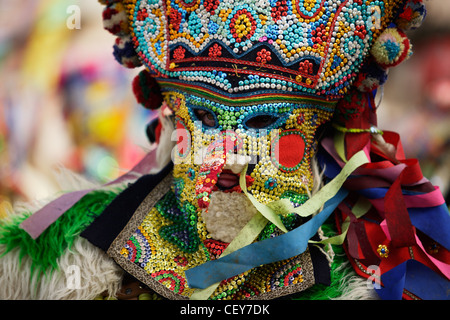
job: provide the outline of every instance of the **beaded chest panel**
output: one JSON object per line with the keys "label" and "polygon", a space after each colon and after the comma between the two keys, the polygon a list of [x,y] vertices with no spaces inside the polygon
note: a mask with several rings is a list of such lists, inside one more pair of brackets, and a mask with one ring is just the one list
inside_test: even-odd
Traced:
{"label": "beaded chest panel", "polygon": [[[170,174],[161,184],[148,195],[126,227],[115,240],[108,251],[109,255],[114,258],[119,265],[135,277],[163,296],[170,299],[188,299],[195,290],[188,287],[184,273],[187,270],[207,261],[219,257],[228,244],[223,242],[212,239],[208,236],[201,218],[188,204],[181,206],[171,190],[172,178]],[[302,255],[286,260],[259,267],[221,282],[210,298],[214,300],[229,299],[262,299],[273,298],[302,291],[312,286],[315,282],[312,261],[308,249]],[[261,235],[264,237],[271,233],[270,227]]]}
{"label": "beaded chest panel", "polygon": [[132,35],[139,56],[156,78],[163,78],[195,84],[212,90],[235,95],[262,90],[279,90],[326,97],[331,100],[341,97],[357,73],[373,41],[392,18],[400,0],[240,0],[129,0],[125,2],[130,16]]}

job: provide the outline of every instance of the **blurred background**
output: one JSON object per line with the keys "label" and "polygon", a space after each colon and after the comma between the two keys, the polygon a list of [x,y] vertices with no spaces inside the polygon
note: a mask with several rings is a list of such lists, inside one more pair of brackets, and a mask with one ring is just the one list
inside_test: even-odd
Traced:
{"label": "blurred background", "polygon": [[[132,95],[131,82],[139,70],[127,69],[115,62],[112,52],[115,37],[102,28],[102,6],[95,0],[0,0],[0,215],[19,199],[27,201],[47,197],[59,191],[58,174],[63,167],[82,174],[91,180],[104,183],[112,180],[132,168],[142,157],[150,146],[145,133],[146,124],[156,115],[138,105]],[[376,98],[381,101],[378,111],[380,129],[396,131],[400,134],[408,158],[419,158],[425,176],[441,188],[448,200],[450,172],[450,0],[425,0],[428,14],[423,26],[409,34],[413,44],[414,55],[407,61],[389,71],[389,80]],[[73,19],[77,13],[79,8],[79,22]]]}
{"label": "blurred background", "polygon": [[102,20],[103,6],[95,0],[0,0],[0,213],[19,200],[28,201],[47,197],[60,191],[59,176],[63,167],[82,174],[90,180],[102,183],[110,181],[132,168],[142,157],[149,146],[145,132],[146,125],[154,115],[137,104],[132,92],[131,83],[138,71],[124,68],[116,62],[112,54],[115,37],[103,29]]}
{"label": "blurred background", "polygon": [[407,32],[412,44],[413,56],[396,67],[390,69],[388,79],[384,86],[381,103],[378,110],[379,120],[379,125],[381,129],[394,131],[399,133],[405,150],[406,157],[419,159],[423,173],[434,185],[439,186],[447,201],[447,205],[450,205],[450,0],[424,0],[427,10],[427,16],[421,28]]}

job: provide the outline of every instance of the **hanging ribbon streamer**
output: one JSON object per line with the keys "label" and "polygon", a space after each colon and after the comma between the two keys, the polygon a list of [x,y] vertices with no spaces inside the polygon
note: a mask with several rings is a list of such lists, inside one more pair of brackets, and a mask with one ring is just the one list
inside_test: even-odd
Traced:
{"label": "hanging ribbon streamer", "polygon": [[350,224],[350,219],[348,216],[342,224],[341,229],[341,234],[340,234],[336,236],[324,239],[320,241],[317,241],[309,240],[309,243],[318,244],[327,244],[340,245],[345,241]]}
{"label": "hanging ribbon streamer", "polygon": [[[350,226],[341,226],[342,233],[347,231],[347,240],[346,245],[348,254],[365,265],[375,264],[381,267],[381,281],[384,287],[377,291],[382,299],[402,299],[405,289],[423,299],[448,299],[450,265],[443,252],[438,255],[440,260],[427,252],[416,232],[416,228],[441,245],[440,250],[448,250],[450,239],[448,228],[450,224],[450,215],[440,190],[424,178],[416,159],[405,159],[398,136],[385,131],[385,142],[396,148],[386,156],[375,145],[371,144],[371,151],[383,160],[376,162],[372,162],[357,170],[343,186],[360,196],[351,211],[345,207],[339,206],[345,222],[350,218]],[[341,149],[343,145],[340,138],[322,140],[322,145],[326,152],[318,154],[320,161],[325,168],[325,175],[332,179],[346,162]],[[391,248],[389,256],[386,260],[382,259],[374,252],[369,240],[379,237],[375,227],[370,220],[359,219],[369,210],[374,214],[378,214],[382,221],[380,225]],[[407,249],[417,251],[414,262],[408,258]]]}
{"label": "hanging ribbon streamer", "polygon": [[[384,214],[385,210],[385,198],[388,191],[392,186],[396,180],[401,179],[403,184],[408,185],[409,188],[422,186],[426,191],[413,191],[406,189],[402,189],[398,190],[398,184],[395,196],[398,198],[403,198],[412,225],[420,230],[449,250],[450,248],[450,234],[447,229],[450,224],[450,215],[444,199],[438,187],[432,186],[427,179],[423,178],[416,159],[410,160],[403,160],[397,164],[393,164],[389,161],[382,161],[374,163],[370,163],[354,172],[356,176],[345,182],[345,187],[356,192],[360,195],[366,197],[376,209]],[[325,173],[327,177],[332,178],[337,175],[338,169],[346,164],[341,159],[334,148],[334,141],[330,139],[323,139],[322,144],[327,153],[319,153],[319,158],[325,168]],[[386,140],[397,147],[397,156],[403,155],[401,144],[397,135],[390,132],[385,132]],[[387,187],[373,187],[380,179],[386,183]]]}
{"label": "hanging ribbon streamer", "polygon": [[319,211],[322,205],[328,200],[332,198],[347,179],[356,169],[369,162],[368,156],[366,155],[365,151],[361,150],[352,157],[343,167],[339,174],[338,174],[328,183],[324,186],[313,196],[314,200],[311,199],[307,201],[301,206],[291,211],[303,217],[307,217],[314,213]]}
{"label": "hanging ribbon streamer", "polygon": [[[37,239],[43,232],[68,210],[76,204],[82,198],[90,192],[96,190],[95,188],[71,192],[64,194],[37,211],[21,223],[20,227],[26,231],[33,239]],[[124,181],[136,179],[140,175],[147,173],[155,166],[156,160],[156,148],[150,152],[134,167],[126,174],[109,183],[104,185],[103,187],[109,187],[113,185],[117,185],[124,182]]]}
{"label": "hanging ribbon streamer", "polygon": [[[344,221],[341,226],[341,232],[339,235],[321,240],[322,241],[316,241],[310,240],[309,243],[321,244],[325,244],[342,245],[346,239],[351,223],[351,219],[349,215]],[[351,212],[357,220],[358,219],[365,215],[369,210],[372,206],[370,202],[365,199],[364,197],[360,197],[353,207]]]}
{"label": "hanging ribbon streamer", "polygon": [[[448,279],[450,279],[450,264],[441,261],[428,254],[423,245],[421,241],[417,235],[414,235],[415,239],[414,240],[417,245],[422,251],[429,260],[433,263],[436,268],[440,270],[443,275]],[[385,220],[380,223],[380,225],[383,231],[386,235],[389,240],[392,240],[392,237],[389,231],[389,229],[386,220]]]}
{"label": "hanging ribbon streamer", "polygon": [[[200,297],[206,298],[210,296],[216,287],[222,280],[227,279],[259,266],[270,263],[287,259],[300,254],[306,250],[310,238],[314,236],[319,228],[326,220],[340,203],[348,194],[346,190],[342,189],[324,205],[324,209],[310,220],[299,227],[289,232],[273,238],[271,238],[251,244],[218,259],[210,261],[185,272],[188,282],[189,287],[193,288],[208,289],[205,295],[200,295]],[[199,298],[197,295],[190,299]]]}
{"label": "hanging ribbon streamer", "polygon": [[381,275],[381,280],[384,285],[380,288],[375,288],[378,295],[384,300],[401,300],[404,289],[414,293],[423,299],[438,300],[448,300],[448,293],[450,290],[450,282],[443,278],[421,263],[415,260],[407,260],[394,268],[386,272]]}
{"label": "hanging ribbon streamer", "polygon": [[412,224],[406,207],[404,198],[402,197],[401,184],[411,171],[412,170],[407,170],[411,167],[405,167],[405,168],[386,193],[384,204],[384,209],[387,225],[392,236],[393,236],[391,242],[393,246],[398,248],[412,246],[415,244],[415,236],[414,238],[415,231]]}
{"label": "hanging ribbon streamer", "polygon": [[412,208],[408,209],[412,223],[416,227],[441,245],[448,250],[450,250],[450,234],[449,230],[450,222],[450,216],[448,208],[446,204],[441,204],[443,205],[427,208]]}
{"label": "hanging ribbon streamer", "polygon": [[[306,248],[310,239],[340,203],[347,196],[347,192],[341,186],[352,172],[369,161],[365,153],[361,151],[354,155],[335,178],[327,184],[299,208],[292,207],[290,212],[294,212],[304,217],[313,215],[323,207],[325,208],[303,225],[287,233],[252,244],[248,243],[246,246],[234,251],[228,250],[218,259],[209,261],[185,272],[190,288],[199,288],[204,290],[197,290],[190,298],[200,300],[206,299],[210,296],[221,281],[261,265],[283,260],[301,254]],[[281,206],[285,209],[286,202],[279,202],[275,206],[267,205],[265,209],[261,203],[256,205],[272,219],[273,207]],[[253,230],[251,237],[242,232],[231,242],[227,249],[236,247],[235,242],[243,244],[240,238],[245,236],[248,240],[259,235]],[[241,187],[246,190],[242,180]],[[260,211],[259,215],[264,216]],[[243,228],[249,230],[251,228]]]}

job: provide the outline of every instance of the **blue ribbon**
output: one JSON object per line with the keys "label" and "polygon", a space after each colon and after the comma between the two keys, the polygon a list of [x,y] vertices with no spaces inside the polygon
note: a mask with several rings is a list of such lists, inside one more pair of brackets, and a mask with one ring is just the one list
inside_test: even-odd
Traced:
{"label": "blue ribbon", "polygon": [[[411,208],[407,208],[412,224],[418,229],[443,246],[448,250],[450,250],[450,234],[449,230],[450,222],[450,213],[445,203],[441,205],[432,207]],[[369,199],[378,199],[384,197],[385,192],[383,193],[381,188],[373,188],[356,191],[360,194]],[[407,195],[422,194],[420,193],[414,193],[402,190],[403,194]],[[381,192],[383,196],[380,197]]]}
{"label": "blue ribbon", "polygon": [[344,200],[348,193],[346,189],[341,189],[336,195],[325,203],[323,210],[304,224],[289,232],[276,237],[257,242],[235,251],[221,258],[209,261],[203,264],[186,271],[185,274],[190,288],[197,288],[204,289],[225,279],[227,279],[256,267],[266,264],[287,259],[298,255],[304,252],[308,246],[308,242],[316,233],[319,228],[327,219],[339,204]]}
{"label": "blue ribbon", "polygon": [[[441,206],[418,208],[409,208],[407,209],[410,215],[411,223],[418,229],[443,246],[448,250],[450,250],[450,233],[448,229],[450,225],[450,214],[446,204],[439,205]],[[322,167],[325,166],[325,175],[330,178],[332,178],[339,173],[340,167],[332,157],[324,152],[319,152],[318,157]],[[388,188],[369,188],[356,191],[359,194],[369,199],[377,199],[384,198]],[[402,195],[418,195],[424,193],[420,192],[407,190],[402,190]]]}
{"label": "blue ribbon", "polygon": [[[379,187],[375,187],[377,188],[373,188],[361,189],[357,191],[357,192],[369,199],[380,199],[385,197],[389,189],[387,188]],[[417,195],[426,194],[423,192],[411,191],[409,190],[402,189],[402,194],[408,196],[413,196]]]}
{"label": "blue ribbon", "polygon": [[324,150],[320,149],[320,150],[317,154],[317,159],[321,168],[324,172],[325,176],[331,179],[337,175],[342,169],[339,165],[332,157],[332,156],[325,152]]}
{"label": "blue ribbon", "polygon": [[441,205],[435,207],[423,208],[407,208],[410,215],[411,223],[418,229],[424,233],[444,247],[448,250],[450,250],[450,216],[449,211],[445,203]]}
{"label": "blue ribbon", "polygon": [[375,289],[380,298],[384,300],[402,300],[403,289],[413,293],[423,300],[448,300],[450,292],[450,282],[433,271],[418,261],[414,260],[408,260],[381,275],[381,280],[383,284],[383,287]]}

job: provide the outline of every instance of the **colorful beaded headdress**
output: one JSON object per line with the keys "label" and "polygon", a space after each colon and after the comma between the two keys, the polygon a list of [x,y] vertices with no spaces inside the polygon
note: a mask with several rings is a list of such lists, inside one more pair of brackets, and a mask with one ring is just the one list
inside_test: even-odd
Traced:
{"label": "colorful beaded headdress", "polygon": [[[189,86],[210,92],[214,95],[237,96],[258,92],[265,93],[269,90],[280,93],[292,92],[298,95],[315,96],[328,100],[337,100],[343,96],[367,60],[370,49],[380,65],[385,68],[401,62],[409,53],[409,43],[402,30],[390,24],[394,21],[404,30],[412,27],[422,15],[424,9],[418,1],[393,0],[389,1],[243,1],[238,2],[228,1],[104,1],[108,6],[104,15],[106,29],[119,36],[114,50],[117,60],[128,67],[135,67],[144,64],[150,74],[163,86]],[[375,42],[382,32],[384,37]]]}
{"label": "colorful beaded headdress", "polygon": [[[381,276],[374,280],[382,285],[378,293],[383,297],[421,297],[423,285],[408,281],[398,284],[397,278],[413,276],[420,271],[428,276],[431,269],[437,287],[442,283],[441,277],[448,277],[448,236],[442,226],[448,225],[448,213],[442,199],[413,162],[405,159],[396,134],[378,131],[373,98],[376,90],[386,80],[388,68],[395,66],[411,54],[411,47],[405,31],[419,26],[426,12],[421,0],[222,0],[101,0],[106,6],[104,13],[105,28],[118,36],[113,50],[117,60],[128,68],[145,66],[132,84],[139,103],[152,110],[167,105],[172,112],[177,144],[174,150],[174,169],[145,199],[124,229],[108,249],[108,253],[126,270],[164,296],[177,299],[196,298],[226,299],[271,298],[303,291],[320,282],[327,282],[318,271],[324,256],[312,246],[308,246],[318,229],[334,211],[341,238],[313,238],[320,243],[342,243],[357,274],[372,278],[371,267],[379,266]],[[318,182],[313,173],[316,155],[328,183],[318,192],[321,202],[311,194]],[[333,123],[334,135],[319,139],[320,127]],[[424,247],[427,242],[443,247],[434,257]],[[442,225],[431,228],[424,221],[423,211]]]}

